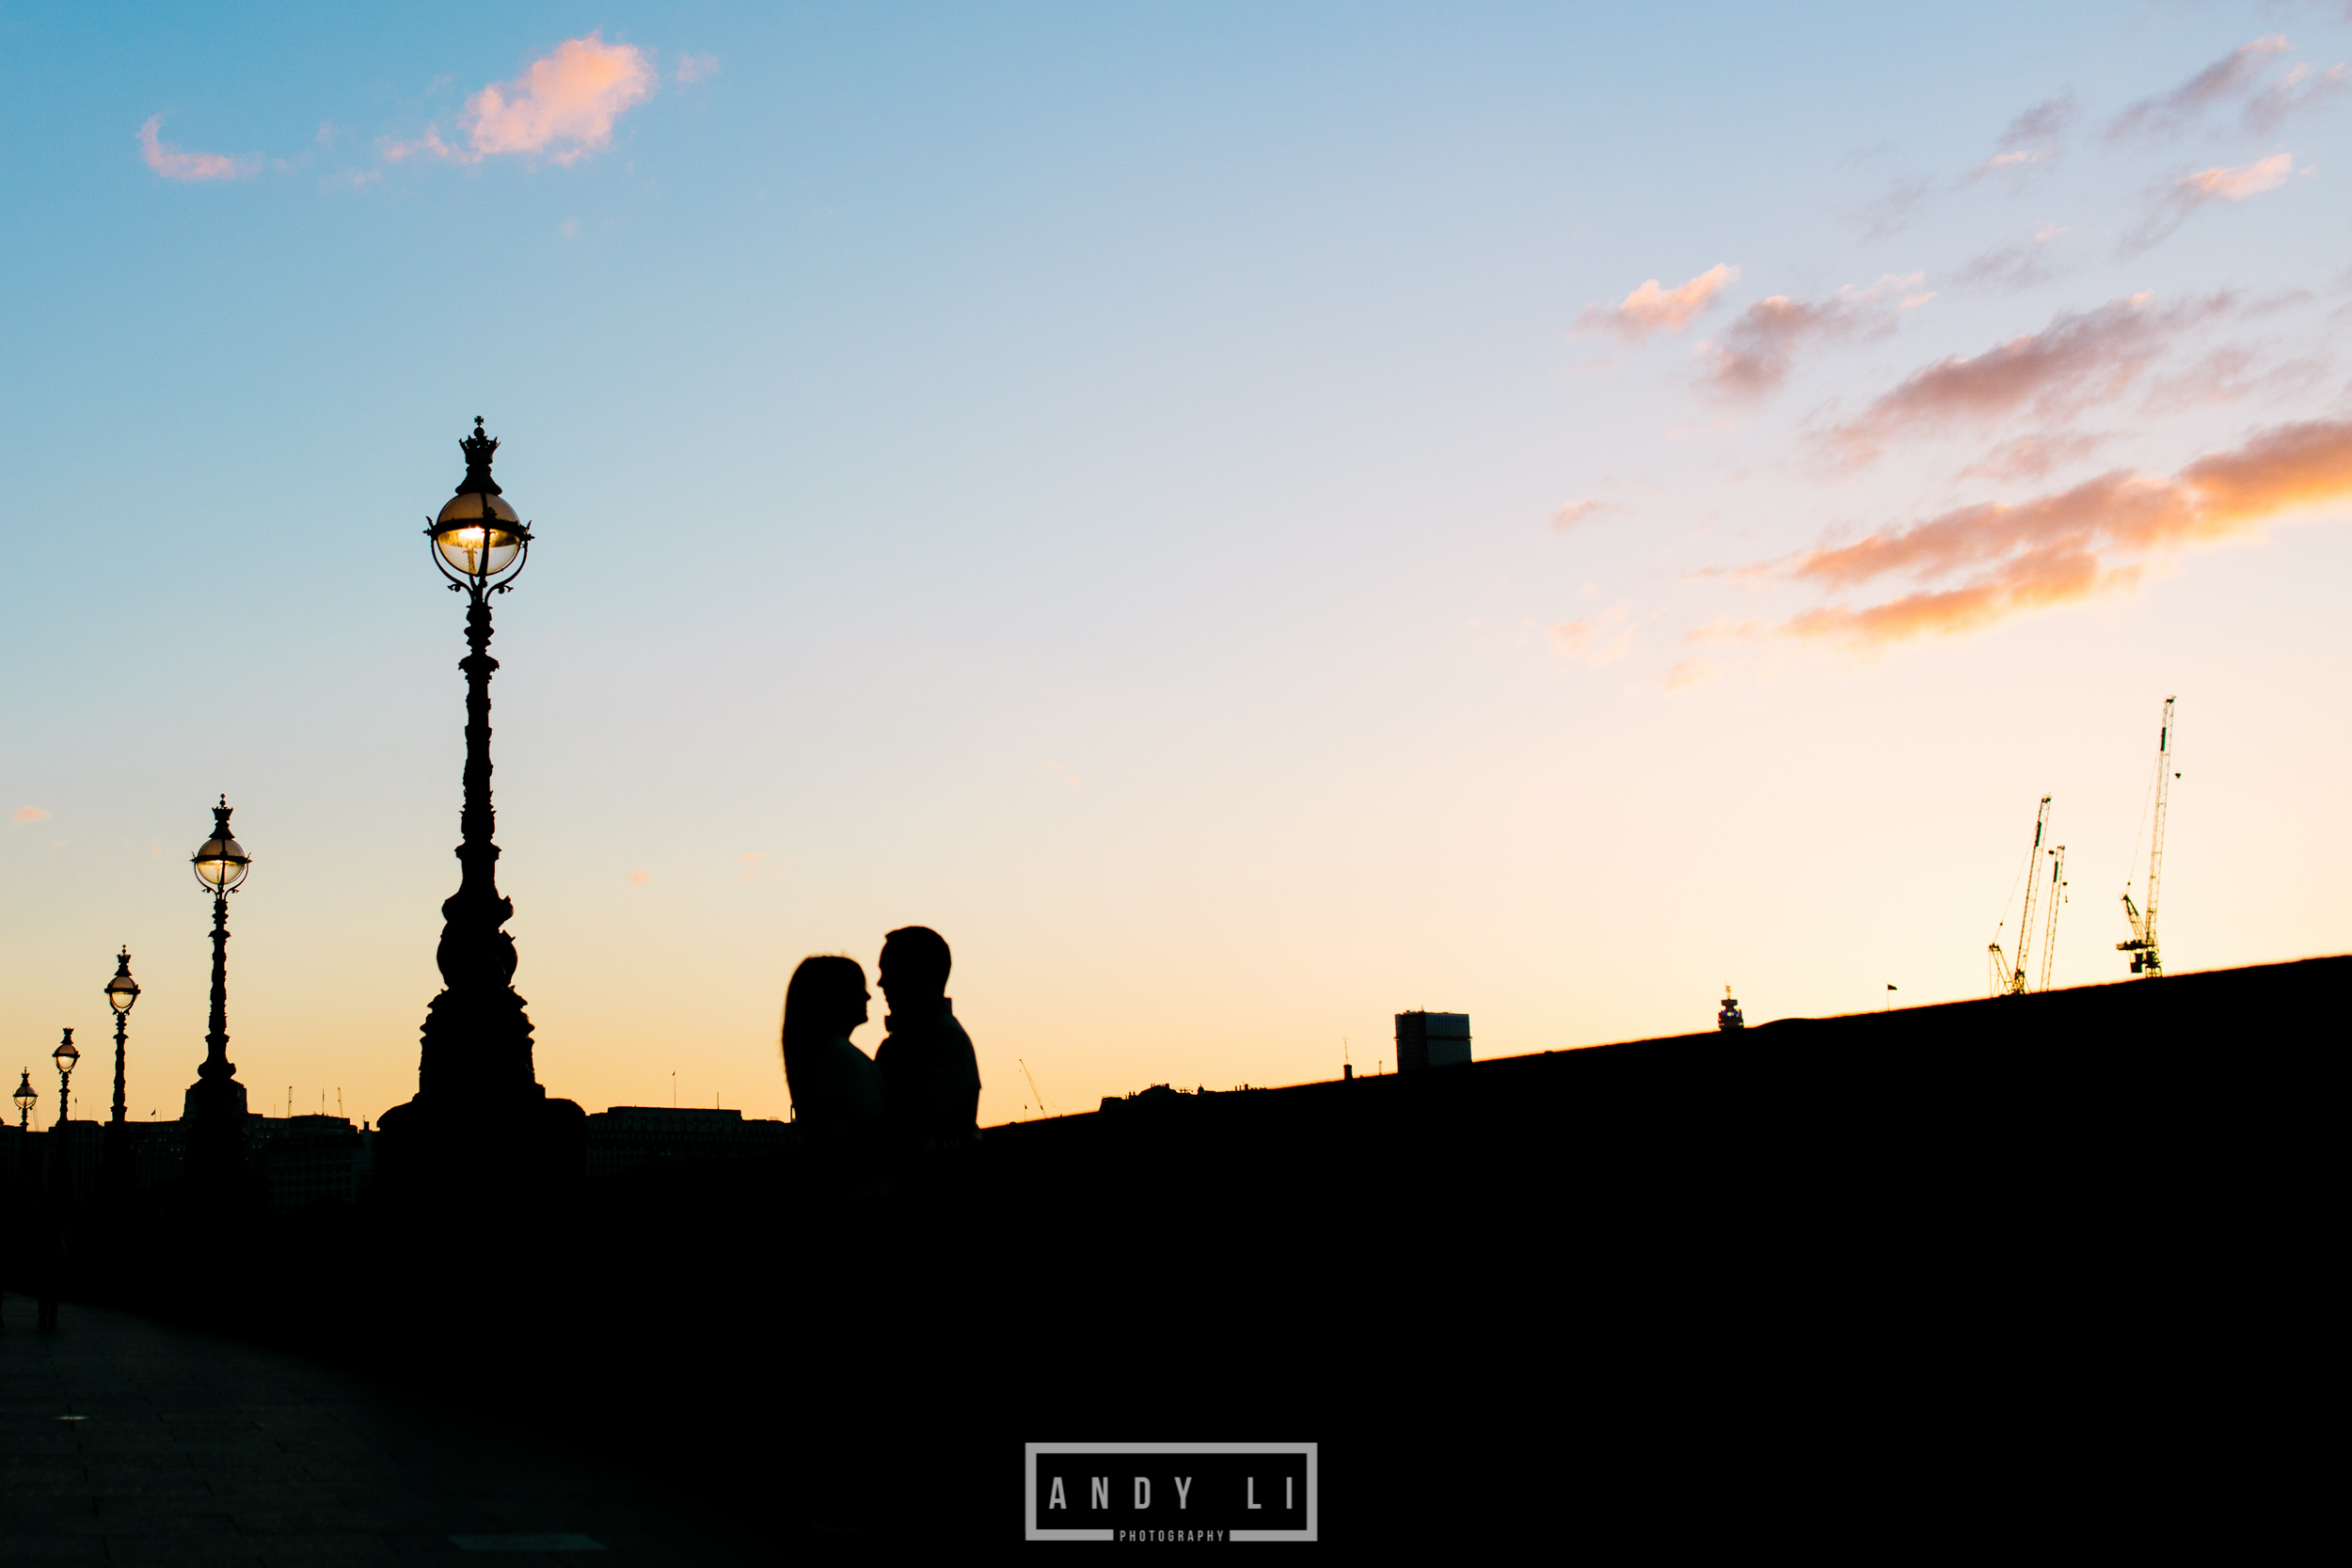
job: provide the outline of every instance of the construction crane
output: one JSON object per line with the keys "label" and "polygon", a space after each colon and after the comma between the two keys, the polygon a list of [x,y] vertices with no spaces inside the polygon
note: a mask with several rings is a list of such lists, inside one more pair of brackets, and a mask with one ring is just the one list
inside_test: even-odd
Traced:
{"label": "construction crane", "polygon": [[1044,1100],[1037,1085],[1033,1076],[1025,1066],[1025,1060],[1017,1058],[1026,1080],[1030,1085],[1035,1102],[1041,1116],[1049,1115]]}
{"label": "construction crane", "polygon": [[2051,851],[2052,866],[2048,911],[2042,950],[2039,990],[2045,992],[2050,989],[2056,940],[2060,907],[2064,900],[2065,880],[2064,876],[2065,846],[2058,846]]}
{"label": "construction crane", "polygon": [[2018,946],[2013,965],[2008,960],[1997,939],[1988,944],[1989,977],[1993,995],[2023,994],[2027,991],[2027,964],[2033,935],[2033,920],[2039,883],[2035,870],[2041,856],[2050,814],[2051,797],[2041,798],[2032,845],[2025,867],[2026,895],[2017,939]]}
{"label": "construction crane", "polygon": [[2121,899],[2134,936],[2131,941],[2116,943],[2118,951],[2131,954],[2131,974],[2160,977],[2164,970],[2157,937],[2157,912],[2169,783],[2181,776],[2173,770],[2169,743],[2173,728],[2175,697],[2164,700],[2153,790],[2153,835],[2144,912],[2133,903],[2129,880]]}

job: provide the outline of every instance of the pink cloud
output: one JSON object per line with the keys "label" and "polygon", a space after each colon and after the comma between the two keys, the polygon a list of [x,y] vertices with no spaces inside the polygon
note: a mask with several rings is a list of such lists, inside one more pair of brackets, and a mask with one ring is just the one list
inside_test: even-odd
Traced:
{"label": "pink cloud", "polygon": [[2020,336],[1975,356],[1947,358],[1919,370],[1824,437],[1834,456],[1849,466],[1869,463],[1895,438],[1988,426],[2016,412],[2030,411],[2046,420],[2061,420],[2091,403],[2111,400],[2129,388],[2186,330],[2228,309],[2233,302],[2226,294],[2177,307],[2159,307],[2144,293],[2082,313],[2061,312],[2042,331]]}
{"label": "pink cloud", "polygon": [[1677,662],[1667,671],[1663,680],[1663,690],[1669,694],[1691,689],[1711,678],[1719,672],[1720,666],[1703,657],[1692,656]]}
{"label": "pink cloud", "polygon": [[49,818],[51,814],[45,810],[28,805],[16,809],[11,816],[12,823],[23,825]]}
{"label": "pink cloud", "polygon": [[1592,305],[1581,312],[1571,330],[1579,332],[1613,331],[1629,341],[1637,341],[1661,329],[1679,331],[1712,302],[1716,295],[1740,275],[1738,266],[1721,262],[1673,290],[1663,289],[1655,277],[1635,288],[1613,309]]}
{"label": "pink cloud", "polygon": [[1749,305],[1721,338],[1701,346],[1708,364],[1699,380],[1702,388],[1731,401],[1756,401],[1778,389],[1789,373],[1798,345],[1807,339],[1831,340],[1881,335],[1893,329],[1895,312],[1925,303],[1934,295],[1923,290],[1924,273],[1897,277],[1891,275],[1867,289],[1845,288],[1836,295],[1817,304],[1777,294]]}
{"label": "pink cloud", "polygon": [[1554,513],[1550,520],[1550,529],[1556,533],[1565,533],[1577,525],[1592,518],[1624,510],[1615,504],[1592,498],[1585,498],[1565,503]]}
{"label": "pink cloud", "polygon": [[2169,478],[2117,471],[2029,501],[1964,506],[1922,523],[1803,553],[1781,567],[1788,578],[1836,592],[1865,588],[1889,578],[1909,578],[1917,589],[1866,606],[1829,605],[1805,611],[1777,628],[1784,636],[1865,647],[1973,630],[2020,613],[2119,591],[2136,583],[2151,560],[2191,545],[2244,533],[2284,513],[2352,506],[2352,420],[2308,421],[2271,427],[2234,449],[2198,460]]}
{"label": "pink cloud", "polygon": [[2184,175],[2159,190],[2156,198],[2143,221],[2120,241],[2119,253],[2128,255],[2152,247],[2174,231],[2199,208],[2216,200],[2235,202],[2277,188],[2286,182],[2293,171],[2293,155],[2282,152],[2243,166],[2217,166]]}
{"label": "pink cloud", "polygon": [[1617,661],[1629,653],[1633,635],[1630,606],[1620,604],[1597,616],[1552,625],[1549,634],[1552,651],[1561,657],[1579,658],[1595,669]]}
{"label": "pink cloud", "polygon": [[2261,37],[2217,60],[2170,91],[2128,105],[2106,129],[2106,139],[2117,141],[2175,135],[2189,127],[2203,111],[2219,101],[2249,91],[2272,56],[2294,48],[2286,38],[2277,34]]}
{"label": "pink cloud", "polygon": [[634,45],[605,43],[597,31],[581,38],[564,40],[513,82],[487,86],[466,102],[462,117],[467,141],[463,148],[452,146],[431,126],[414,142],[386,144],[382,156],[394,163],[416,156],[469,164],[501,154],[543,155],[558,165],[567,165],[609,146],[615,118],[651,94],[657,76],[645,54]]}
{"label": "pink cloud", "polygon": [[642,886],[649,884],[653,879],[652,874],[644,868],[634,868],[626,874],[626,882],[631,886]]}
{"label": "pink cloud", "polygon": [[2042,480],[2058,468],[2088,458],[2113,437],[2106,435],[2083,433],[2027,435],[1999,445],[1962,471],[1962,477],[1985,477],[1999,480]]}
{"label": "pink cloud", "polygon": [[247,178],[260,167],[260,159],[204,152],[189,152],[160,143],[157,135],[163,116],[156,115],[144,123],[137,134],[145,164],[157,174],[168,179],[191,182],[225,181]]}
{"label": "pink cloud", "polygon": [[2183,177],[2179,185],[2194,191],[2199,199],[2242,200],[2253,195],[2272,190],[2284,183],[2293,171],[2292,154],[2280,153],[2245,166],[2214,167]]}
{"label": "pink cloud", "polygon": [[2267,135],[2290,116],[2338,97],[2352,82],[2352,71],[2342,62],[2322,72],[2309,64],[2296,64],[2281,80],[2249,102],[2243,115],[2248,129]]}
{"label": "pink cloud", "polygon": [[1998,139],[1995,152],[1967,177],[1963,183],[1973,183],[1994,174],[2022,172],[2053,166],[2060,153],[2059,144],[2078,115],[2079,103],[2071,94],[2045,100],[2016,117]]}

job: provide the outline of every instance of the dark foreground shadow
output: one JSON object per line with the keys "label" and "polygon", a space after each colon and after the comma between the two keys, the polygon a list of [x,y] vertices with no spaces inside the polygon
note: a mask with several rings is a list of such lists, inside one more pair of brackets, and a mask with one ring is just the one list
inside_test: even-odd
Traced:
{"label": "dark foreground shadow", "polygon": [[1321,1444],[1323,1542],[1337,1550],[1492,1539],[1533,1527],[1667,1546],[1687,1540],[1883,1541],[2008,1539],[2029,1517],[2070,1539],[2096,1517],[2184,1520],[2185,1498],[2216,1498],[2215,1435],[2294,1354],[2292,1325],[2318,1299],[2312,1235],[2331,1163],[2334,1065],[2352,960],[2340,958],[1897,1013],[1810,1021],[1279,1090],[1140,1099],[1099,1114],[1002,1128],[884,1194],[849,1192],[796,1159],[652,1171],[550,1207],[363,1212],[238,1243],[150,1232],[96,1293],[376,1370],[453,1402],[495,1402],[607,1458],[683,1480],[716,1511],[824,1545],[1008,1544],[1020,1538],[1024,1442],[1308,1439]]}

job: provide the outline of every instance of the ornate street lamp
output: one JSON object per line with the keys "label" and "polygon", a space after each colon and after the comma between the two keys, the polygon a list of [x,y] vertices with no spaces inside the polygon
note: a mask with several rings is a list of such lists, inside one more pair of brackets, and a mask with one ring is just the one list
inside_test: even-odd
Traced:
{"label": "ornate street lamp", "polygon": [[72,1030],[69,1026],[63,1030],[62,1041],[52,1054],[59,1073],[61,1089],[60,1109],[56,1125],[61,1131],[66,1125],[69,1112],[70,1091],[70,1075],[78,1063],[80,1053],[72,1042]]}
{"label": "ornate street lamp", "polygon": [[131,1145],[132,1132],[126,1111],[126,1044],[127,1018],[141,990],[130,973],[127,945],[119,952],[117,971],[104,987],[104,996],[115,1016],[115,1067],[112,1114],[105,1130],[102,1181],[109,1200],[125,1199],[135,1188],[135,1159]]}
{"label": "ornate street lamp", "polygon": [[118,972],[104,987],[104,995],[116,1017],[115,1075],[111,1124],[119,1127],[126,1122],[126,1084],[125,1079],[127,1018],[141,990],[129,971],[129,955],[125,944],[119,957]]}
{"label": "ornate street lamp", "polygon": [[214,895],[213,963],[207,1055],[186,1098],[185,1157],[189,1175],[201,1185],[229,1180],[243,1175],[246,1095],[226,1054],[226,960],[228,895],[239,888],[249,873],[250,860],[230,832],[231,812],[223,795],[215,809],[214,832],[191,858],[198,882]]}
{"label": "ornate street lamp", "polygon": [[38,1099],[38,1094],[29,1082],[29,1068],[21,1072],[20,1085],[13,1094],[12,1099],[20,1113],[20,1132],[28,1130],[30,1113]]}
{"label": "ornate street lamp", "polygon": [[61,1042],[52,1054],[60,1077],[60,1105],[58,1117],[53,1132],[52,1172],[53,1195],[60,1201],[69,1195],[72,1172],[69,1146],[70,1077],[81,1054],[72,1042],[72,1029],[68,1027],[63,1030]]}
{"label": "ornate street lamp", "polygon": [[496,886],[489,682],[500,662],[491,657],[491,598],[511,589],[526,562],[532,533],[491,475],[497,440],[487,436],[478,417],[473,434],[459,443],[468,467],[455,493],[425,529],[435,563],[453,592],[466,595],[469,655],[458,663],[468,681],[459,888],[443,905],[444,925],[436,956],[445,988],[431,1001],[422,1028],[418,1094],[381,1121],[392,1167],[437,1164],[452,1157],[466,1164],[528,1149],[566,1114],[576,1122],[581,1115],[569,1101],[549,1101],[534,1075],[532,1024],[511,981],[517,962],[515,942],[503,927],[514,908]]}

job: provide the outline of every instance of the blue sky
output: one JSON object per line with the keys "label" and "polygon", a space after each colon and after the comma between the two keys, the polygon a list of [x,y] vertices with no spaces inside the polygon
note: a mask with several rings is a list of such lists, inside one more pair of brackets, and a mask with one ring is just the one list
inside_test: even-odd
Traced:
{"label": "blue sky", "polygon": [[[781,1114],[774,1019],[791,963],[921,920],[947,932],[994,1119],[1023,1114],[1022,1058],[1065,1108],[1152,1082],[1286,1082],[1385,1055],[1390,1014],[1414,1005],[1471,1012],[1482,1055],[1705,1026],[1726,981],[1760,1018],[1970,994],[2044,792],[2077,879],[2057,961],[2062,983],[2109,979],[2160,702],[2180,694],[2185,766],[2166,898],[2168,952],[2184,968],[2344,950],[2341,690],[2348,269],[2342,8],[424,8],[377,19],[285,9],[0,8],[1,452],[13,478],[8,812],[0,958],[8,1036],[34,1061],[68,1022],[96,1035],[118,942],[142,977],[133,1101],[169,1109],[201,1055],[204,907],[183,863],[226,789],[258,864],[236,911],[230,1052],[258,1103],[342,1090],[355,1116],[406,1097],[456,830],[462,626],[418,531],[463,470],[453,444],[479,413],[502,440],[498,473],[544,541],[498,617],[501,839],[545,1083],[595,1107],[679,1095]],[[606,62],[628,91],[561,75],[563,61]],[[2317,480],[2282,492],[2284,430]]]}

